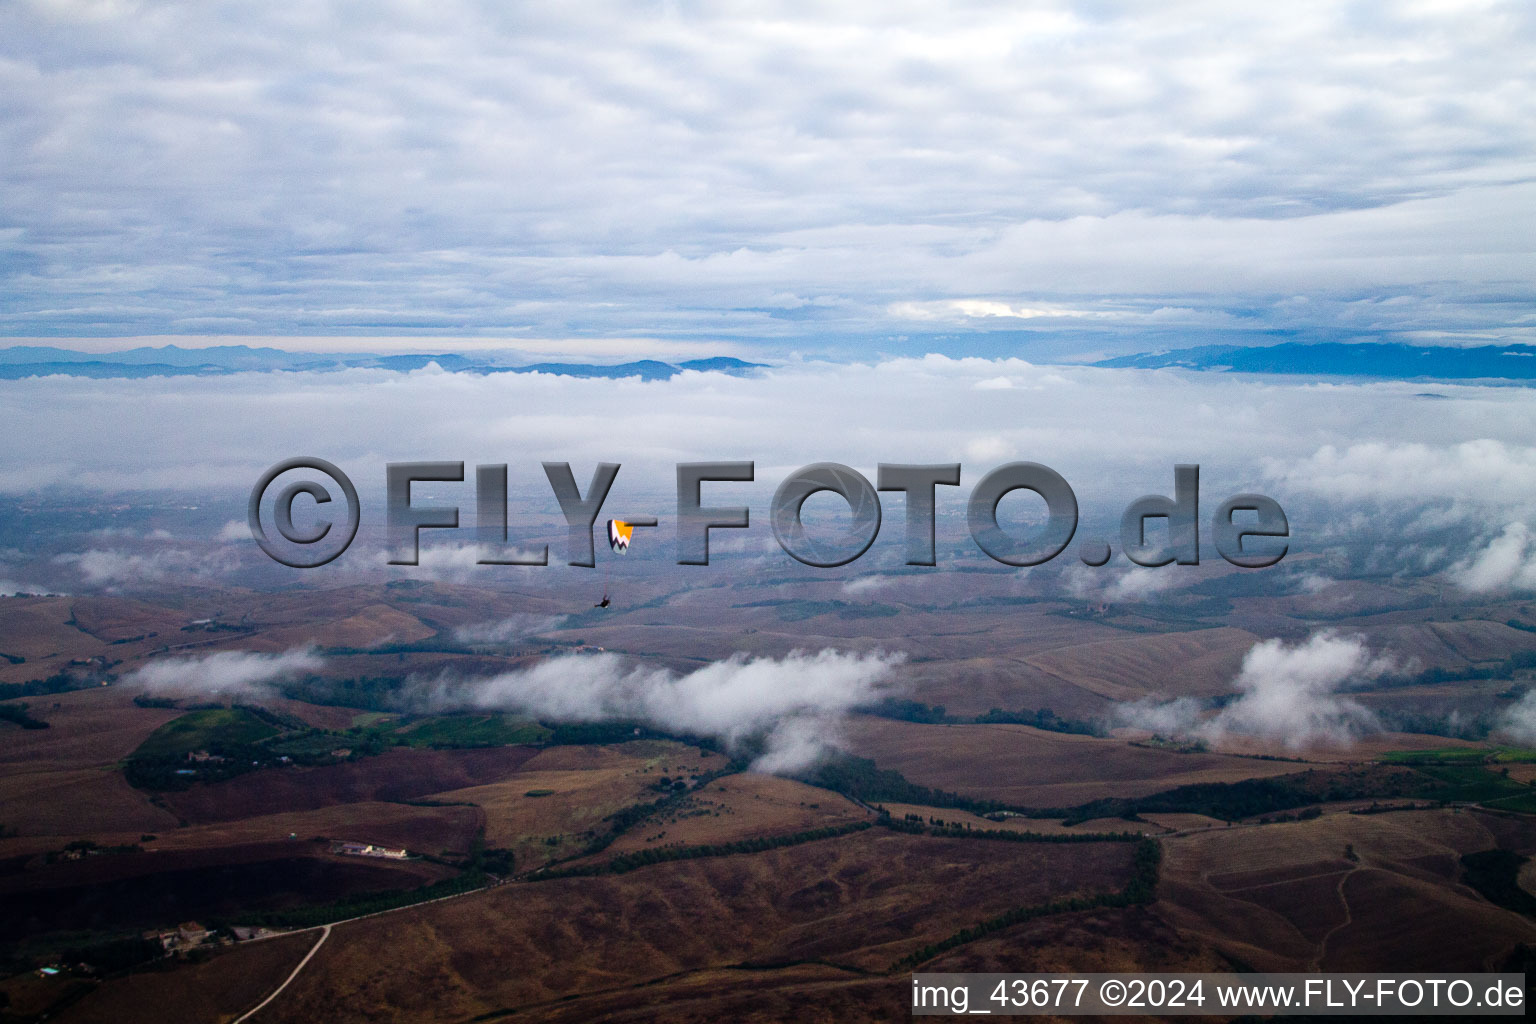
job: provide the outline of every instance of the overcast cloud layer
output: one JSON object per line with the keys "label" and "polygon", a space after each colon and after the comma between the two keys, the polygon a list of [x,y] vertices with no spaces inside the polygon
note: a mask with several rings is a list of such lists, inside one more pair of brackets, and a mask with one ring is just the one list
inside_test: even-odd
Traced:
{"label": "overcast cloud layer", "polygon": [[[385,462],[463,459],[467,482],[417,487],[417,499],[458,503],[466,529],[474,522],[474,464],[506,463],[517,521],[531,515],[559,523],[558,505],[538,463],[568,460],[583,490],[597,461],[622,464],[602,515],[655,514],[662,522],[635,558],[673,559],[676,462],[726,459],[755,461],[756,482],[707,484],[706,504],[750,505],[754,527],[747,541],[773,551],[766,513],[773,491],[794,469],[820,460],[846,463],[874,481],[879,463],[962,463],[962,486],[939,489],[940,537],[963,539],[964,498],[986,472],[1008,461],[1038,461],[1061,472],[1076,491],[1088,531],[1115,530],[1124,504],[1145,493],[1170,493],[1175,463],[1200,463],[1203,518],[1229,494],[1256,490],[1277,499],[1291,516],[1292,555],[1321,554],[1338,545],[1376,552],[1350,571],[1381,575],[1443,573],[1446,583],[1476,593],[1536,590],[1536,444],[1536,389],[1411,382],[1325,383],[1160,371],[1034,366],[1023,361],[931,357],[866,364],[793,364],[748,378],[687,372],[667,381],[587,380],[538,374],[482,376],[373,370],[102,381],[60,376],[0,383],[0,433],[29,441],[0,450],[0,496],[170,490],[212,513],[208,537],[82,535],[52,561],[54,575],[38,579],[18,552],[7,577],[65,588],[235,572],[260,556],[245,527],[245,497],[264,469],[300,453],[330,459],[353,478],[362,496],[364,526],[382,524]],[[1066,581],[1075,594],[1115,601],[1143,599],[1168,586],[1164,569],[1109,575],[1078,569]],[[476,573],[473,534],[430,531],[422,551]],[[1330,562],[1314,562],[1286,587],[1309,592],[1326,589]],[[902,499],[887,494],[885,536],[901,535]],[[712,543],[741,545],[733,530]],[[348,561],[371,557],[362,541]],[[550,559],[565,561],[559,538]]]}
{"label": "overcast cloud layer", "polygon": [[87,0],[30,0],[0,6],[0,332],[7,335],[482,334],[545,350],[573,337],[658,336],[684,340],[734,339],[740,350],[911,351],[902,338],[951,334],[950,351],[1004,352],[976,330],[1088,331],[1055,350],[1145,347],[1146,338],[1374,337],[1530,341],[1536,237],[1536,11],[1526,2],[1218,4],[845,5],[519,4],[477,3],[267,6]]}
{"label": "overcast cloud layer", "polygon": [[676,462],[704,459],[755,459],[760,482],[737,492],[770,494],[784,474],[813,461],[847,462],[873,478],[877,462],[963,462],[962,493],[989,467],[1024,458],[1056,467],[1081,490],[1114,481],[1131,496],[1170,486],[1175,462],[1202,462],[1211,486],[1274,488],[1288,495],[1319,494],[1359,504],[1451,500],[1478,506],[1524,507],[1536,492],[1536,449],[1530,445],[1536,392],[1528,388],[1394,382],[1337,383],[1192,373],[1034,365],[1021,361],[929,357],[864,364],[791,364],[748,377],[694,372],[659,381],[584,379],[543,374],[476,375],[360,369],[329,373],[249,373],[223,377],[98,380],[66,376],[0,382],[0,430],[30,443],[0,450],[0,493],[16,495],[50,487],[108,491],[164,488],[192,493],[249,488],[268,465],[295,454],[321,454],[352,474],[362,490],[382,488],[385,462],[418,459],[509,463],[513,492],[550,495],[539,461],[570,461],[583,489],[597,460],[624,465],[613,492],[673,493]]}

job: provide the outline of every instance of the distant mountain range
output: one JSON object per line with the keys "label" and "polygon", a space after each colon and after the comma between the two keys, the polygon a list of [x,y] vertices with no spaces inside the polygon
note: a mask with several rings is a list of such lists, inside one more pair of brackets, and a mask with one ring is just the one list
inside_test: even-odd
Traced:
{"label": "distant mountain range", "polygon": [[318,354],[239,345],[186,349],[170,345],[99,354],[44,346],[22,346],[0,349],[0,379],[17,379],[58,374],[96,378],[140,378],[166,376],[214,376],[245,372],[301,371],[322,372],[354,368],[372,368],[408,372],[434,363],[448,372],[482,374],[507,373],[543,373],[586,378],[640,378],[647,381],[667,379],[687,370],[746,375],[766,365],[728,357],[689,360],[674,364],[651,359],[618,364],[558,363],[515,364],[451,353],[391,355],[361,354]]}
{"label": "distant mountain range", "polygon": [[[414,354],[322,354],[240,345],[191,349],[171,345],[106,353],[90,353],[45,346],[22,346],[0,349],[0,380],[60,374],[96,378],[141,378],[163,376],[214,376],[245,372],[326,372],[358,367],[410,372],[434,363],[447,372],[476,374],[543,373],[584,378],[664,380],[688,370],[748,375],[766,366],[726,356],[677,362],[641,360],[617,364],[574,362],[515,363],[512,355]],[[1152,369],[1173,368],[1198,371],[1419,380],[1536,380],[1536,347],[1520,345],[1461,348],[1374,343],[1288,343],[1264,347],[1208,346],[1140,353],[1093,362],[1095,367]]]}
{"label": "distant mountain range", "polygon": [[1334,343],[1305,344],[1287,343],[1266,347],[1210,346],[1138,354],[1099,361],[1094,366],[1120,368],[1174,368],[1222,372],[1444,380],[1497,379],[1526,381],[1536,379],[1536,347],[1520,345],[1470,347],[1424,347],[1399,344],[1369,343],[1352,344]]}

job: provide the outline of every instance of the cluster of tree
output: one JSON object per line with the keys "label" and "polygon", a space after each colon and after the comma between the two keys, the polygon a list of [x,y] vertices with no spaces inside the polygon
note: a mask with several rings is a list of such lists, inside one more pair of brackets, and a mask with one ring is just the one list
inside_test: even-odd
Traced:
{"label": "cluster of tree", "polygon": [[406,686],[405,676],[366,676],[339,678],[312,675],[298,679],[283,687],[284,696],[315,704],[349,707],[372,711],[397,711],[405,705],[400,693]]}
{"label": "cluster of tree", "polygon": [[1391,731],[1476,740],[1486,739],[1494,728],[1494,720],[1488,713],[1466,714],[1459,710],[1448,713],[1430,713],[1416,712],[1399,709],[1385,709],[1378,714],[1383,727]]}
{"label": "cluster of tree", "polygon": [[1432,809],[1436,805],[1428,803],[1422,804],[1414,802],[1403,804],[1399,803],[1385,804],[1373,801],[1369,806],[1351,809],[1348,813],[1359,816],[1366,816],[1401,811],[1408,811]]}
{"label": "cluster of tree", "polygon": [[1104,798],[1066,807],[1029,807],[973,798],[912,783],[895,770],[878,768],[870,759],[844,754],[831,758],[801,779],[866,803],[904,803],[965,810],[982,815],[1005,811],[1032,818],[1064,820],[1068,825],[1101,818],[1120,818],[1137,821],[1143,813],[1194,813],[1228,821],[1292,810],[1321,802],[1376,797],[1434,796],[1435,784],[1415,773],[1323,772],[1310,771],[1264,779],[1187,785],[1136,798]]}
{"label": "cluster of tree", "polygon": [[1104,798],[1072,807],[1030,812],[1035,816],[1062,817],[1068,824],[1106,817],[1136,818],[1145,813],[1193,813],[1228,821],[1292,810],[1321,802],[1369,797],[1406,795],[1410,784],[1407,776],[1378,776],[1367,774],[1324,776],[1309,771],[1290,775],[1225,783],[1205,783],[1188,785],[1137,798]]}
{"label": "cluster of tree", "polygon": [[686,791],[689,787],[688,780],[681,778],[673,779],[668,776],[661,776],[649,787],[659,792],[677,792]]}
{"label": "cluster of tree", "polygon": [[[620,835],[644,821],[652,817],[675,807],[687,798],[690,791],[685,785],[685,789],[668,788],[667,794],[652,802],[635,804],[620,809],[604,819],[609,828],[594,838],[576,857],[583,857],[603,851]],[[698,776],[696,786],[701,788],[713,780],[738,770],[735,766],[729,766]]]}
{"label": "cluster of tree", "polygon": [[278,712],[259,705],[236,702],[230,706],[243,711],[276,728],[284,730],[309,730],[309,725],[295,715]]}
{"label": "cluster of tree", "polygon": [[140,789],[158,792],[181,791],[188,789],[196,782],[214,782],[226,780],[258,769],[272,755],[264,748],[253,744],[213,741],[208,744],[209,761],[189,762],[185,754],[149,754],[130,757],[124,764],[124,776],[131,785]]}
{"label": "cluster of tree", "polygon": [[23,703],[0,703],[0,721],[8,721],[28,730],[39,730],[49,728],[49,723],[45,721],[34,717],[28,713],[29,704]]}
{"label": "cluster of tree", "polygon": [[[1435,685],[1447,682],[1470,680],[1512,680],[1517,672],[1536,668],[1536,650],[1525,650],[1516,652],[1493,666],[1457,668],[1433,667],[1415,673],[1398,676],[1378,684],[1372,688],[1405,687]],[[1509,625],[1535,632],[1536,627],[1527,627],[1511,621]]]}
{"label": "cluster of tree", "polygon": [[640,738],[651,738],[654,734],[636,723],[622,722],[600,723],[559,723],[547,724],[551,734],[546,742],[550,746],[573,745],[601,745],[619,743]]}
{"label": "cluster of tree", "polygon": [[66,668],[45,678],[31,680],[20,683],[0,683],[0,700],[51,695],[96,686],[113,677],[103,671],[76,671]]}
{"label": "cluster of tree", "polygon": [[515,856],[512,850],[505,848],[488,848],[480,851],[472,866],[494,875],[502,877],[509,876],[514,873],[515,865]]}
{"label": "cluster of tree", "polygon": [[[159,940],[144,939],[137,935],[105,934],[82,932],[60,938],[72,944],[48,950],[48,960],[70,965],[84,965],[104,976],[132,970],[167,956]],[[39,950],[13,943],[0,950],[0,975],[9,976],[23,973],[37,967]],[[5,1016],[6,1001],[0,997],[0,1019],[30,1020],[35,1018],[25,1017],[9,1018]],[[54,1006],[49,1011],[55,1014],[74,1000],[67,998]]]}
{"label": "cluster of tree", "polygon": [[908,699],[887,697],[860,709],[866,713],[886,718],[922,724],[1021,724],[1048,731],[1088,735],[1105,735],[1105,729],[1100,723],[1059,717],[1049,708],[1008,710],[992,708],[982,715],[967,717],[949,715],[944,706]]}
{"label": "cluster of tree", "polygon": [[165,949],[159,941],[135,936],[111,939],[61,950],[60,957],[63,962],[71,964],[86,964],[105,974],[127,970],[165,957]]}
{"label": "cluster of tree", "polygon": [[1105,735],[1106,731],[1101,723],[1078,719],[1062,718],[1047,707],[1033,710],[1023,709],[1012,712],[994,708],[973,720],[982,724],[1004,723],[1022,724],[1043,730],[1064,733],[1097,736]]}
{"label": "cluster of tree", "polygon": [[144,852],[142,845],[135,843],[103,846],[92,840],[73,840],[58,851],[45,854],[45,860],[51,863],[68,854],[109,855],[140,853]]}
{"label": "cluster of tree", "polygon": [[877,702],[859,709],[866,713],[890,719],[923,724],[936,724],[950,721],[946,715],[946,708],[941,705],[931,705],[916,700],[886,697]]}
{"label": "cluster of tree", "polygon": [[1497,848],[1463,855],[1460,859],[1463,869],[1463,881],[1495,905],[1526,915],[1536,916],[1536,900],[1518,884],[1518,874],[1528,858],[1506,849]]}
{"label": "cluster of tree", "polygon": [[1128,831],[1112,832],[1052,833],[999,829],[974,829],[968,826],[941,824],[925,824],[919,816],[915,822],[912,815],[907,815],[904,820],[897,820],[882,810],[878,823],[889,830],[910,834],[919,834],[943,838],[963,838],[1010,842],[1035,843],[1135,842],[1142,840],[1140,833]]}
{"label": "cluster of tree", "polygon": [[956,808],[980,813],[1017,809],[994,801],[973,800],[947,791],[936,790],[910,782],[896,770],[878,768],[873,760],[840,752],[829,758],[801,777],[801,781],[838,792],[864,803],[885,802]]}

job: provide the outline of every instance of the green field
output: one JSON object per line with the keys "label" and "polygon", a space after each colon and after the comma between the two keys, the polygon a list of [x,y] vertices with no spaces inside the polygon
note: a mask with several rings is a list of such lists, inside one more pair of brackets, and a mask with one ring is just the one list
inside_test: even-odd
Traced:
{"label": "green field", "polygon": [[247,709],[237,707],[195,710],[163,725],[148,737],[132,755],[134,759],[179,758],[194,751],[260,744],[266,754],[289,756],[303,763],[324,758],[340,747],[371,755],[398,744],[427,748],[467,748],[542,743],[549,739],[551,731],[523,717],[500,714],[460,714],[423,718],[401,725],[395,715],[370,715],[345,732],[304,728],[286,733]]}
{"label": "green field", "polygon": [[455,748],[484,747],[541,743],[549,738],[549,730],[525,718],[500,714],[469,715],[465,714],[427,718],[402,727],[395,733],[413,747]]}
{"label": "green field", "polygon": [[1484,806],[1496,809],[1526,813],[1536,813],[1536,791],[1527,791],[1527,792],[1484,802]]}
{"label": "green field", "polygon": [[1490,763],[1527,763],[1536,762],[1536,750],[1516,747],[1478,747],[1474,748],[1444,748],[1424,750],[1408,750],[1392,751],[1382,755],[1381,760],[1386,763],[1419,765],[1426,764],[1459,765]]}
{"label": "green field", "polygon": [[[1448,802],[1481,803],[1502,806],[1504,800],[1528,800],[1534,793],[1529,787],[1481,765],[1421,765],[1416,766],[1419,773],[1433,780],[1435,784],[1413,795]],[[1520,809],[1512,806],[1506,809]]]}
{"label": "green field", "polygon": [[135,758],[178,756],[220,745],[238,745],[251,744],[278,734],[277,729],[254,714],[241,708],[217,708],[189,712],[159,727],[133,752]]}

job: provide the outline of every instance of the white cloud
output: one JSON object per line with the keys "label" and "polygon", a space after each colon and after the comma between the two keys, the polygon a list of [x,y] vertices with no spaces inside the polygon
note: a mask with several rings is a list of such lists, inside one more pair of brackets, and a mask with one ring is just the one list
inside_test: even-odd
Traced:
{"label": "white cloud", "polygon": [[1397,667],[1390,657],[1372,655],[1363,638],[1323,631],[1298,644],[1290,646],[1279,640],[1261,641],[1248,651],[1235,684],[1241,695],[1223,709],[1208,727],[1209,734],[1218,738],[1226,732],[1280,741],[1294,749],[1318,743],[1347,744],[1358,733],[1379,728],[1372,713],[1340,692],[1378,678]]}
{"label": "white cloud", "polygon": [[508,644],[557,629],[567,620],[568,616],[548,616],[528,614],[514,614],[501,619],[469,624],[455,629],[454,637],[463,643],[481,645]]}
{"label": "white cloud", "polygon": [[[460,583],[465,583],[494,574],[501,576],[537,572],[540,567],[527,565],[503,565],[483,563],[482,559],[535,558],[540,552],[512,545],[500,548],[460,539],[451,530],[424,530],[420,533],[416,553],[417,565],[393,564],[391,558],[410,556],[409,548],[397,552],[384,548],[366,548],[361,545],[348,551],[345,557],[360,566],[384,569],[395,576]],[[474,499],[472,492],[461,509],[461,524],[467,534],[473,526]],[[565,557],[564,535],[549,548],[549,565],[562,565]]]}
{"label": "white cloud", "polygon": [[1092,569],[1075,564],[1063,575],[1068,592],[1077,598],[1113,602],[1133,602],[1142,601],[1188,582],[1175,567],[1115,569],[1106,568]]}
{"label": "white cloud", "polygon": [[1275,639],[1258,642],[1246,654],[1234,685],[1239,695],[1213,716],[1202,717],[1199,703],[1187,698],[1164,702],[1153,699],[1119,705],[1116,711],[1117,722],[1166,734],[1218,741],[1234,736],[1255,737],[1299,750],[1320,744],[1346,746],[1359,735],[1381,729],[1375,715],[1343,692],[1401,668],[1391,657],[1373,655],[1362,638],[1323,630],[1294,645]]}
{"label": "white cloud", "polygon": [[62,596],[58,590],[34,584],[6,579],[0,579],[0,597],[12,597],[20,595],[37,595]]}
{"label": "white cloud", "polygon": [[781,659],[734,656],[682,675],[663,669],[634,666],[615,654],[573,655],[546,660],[528,669],[482,679],[439,681],[432,694],[435,706],[495,708],[531,714],[546,720],[577,722],[638,721],[668,730],[717,737],[734,747],[750,739],[762,740],[763,752],[753,767],[766,771],[788,772],[807,767],[835,744],[844,714],[881,696],[902,656],[878,652],[857,654],[827,649],[815,654],[796,651]]}
{"label": "white cloud", "polygon": [[[1531,501],[1536,492],[1536,446],[1522,443],[1515,437],[1462,439],[1453,435],[1439,443],[1394,439],[1346,444],[1324,443],[1306,459],[1273,459],[1269,464],[1269,475],[1278,482],[1338,499],[1352,501],[1413,500],[1427,498],[1449,498],[1479,502]],[[1461,391],[1471,402],[1455,410],[1451,421],[1460,423],[1498,415],[1493,406],[1505,404],[1505,396],[1492,389],[1477,396]],[[1413,429],[1404,423],[1390,419],[1376,425],[1375,431]],[[1514,403],[1524,405],[1523,397],[1516,396]]]}
{"label": "white cloud", "polygon": [[1297,582],[1297,590],[1301,593],[1309,595],[1317,595],[1337,585],[1337,581],[1317,573],[1304,573]]}
{"label": "white cloud", "polygon": [[1450,571],[1451,578],[1465,590],[1475,593],[1490,593],[1514,589],[1529,590],[1536,589],[1536,539],[1522,522],[1511,523],[1484,548]]}
{"label": "white cloud", "polygon": [[1516,703],[1504,711],[1495,726],[1495,733],[1523,746],[1536,746],[1536,690],[1528,690]]}
{"label": "white cloud", "polygon": [[143,687],[146,692],[163,696],[234,698],[270,696],[273,683],[319,669],[323,663],[320,657],[308,649],[297,649],[278,654],[230,651],[197,657],[164,658],[153,661],[124,677],[123,684]]}
{"label": "white cloud", "polygon": [[1120,703],[1114,707],[1111,717],[1114,724],[1128,726],[1166,736],[1188,736],[1193,734],[1198,726],[1201,713],[1201,703],[1191,698],[1185,697],[1172,700],[1162,700],[1155,697],[1146,697],[1136,701]]}
{"label": "white cloud", "polygon": [[55,562],[74,567],[88,584],[136,584],[158,582],[175,575],[192,574],[208,568],[200,554],[185,549],[161,549],[143,553],[93,548],[84,552],[57,556]]}
{"label": "white cloud", "polygon": [[892,582],[890,577],[876,574],[857,576],[843,584],[841,591],[846,596],[865,596],[876,592],[889,586]]}

